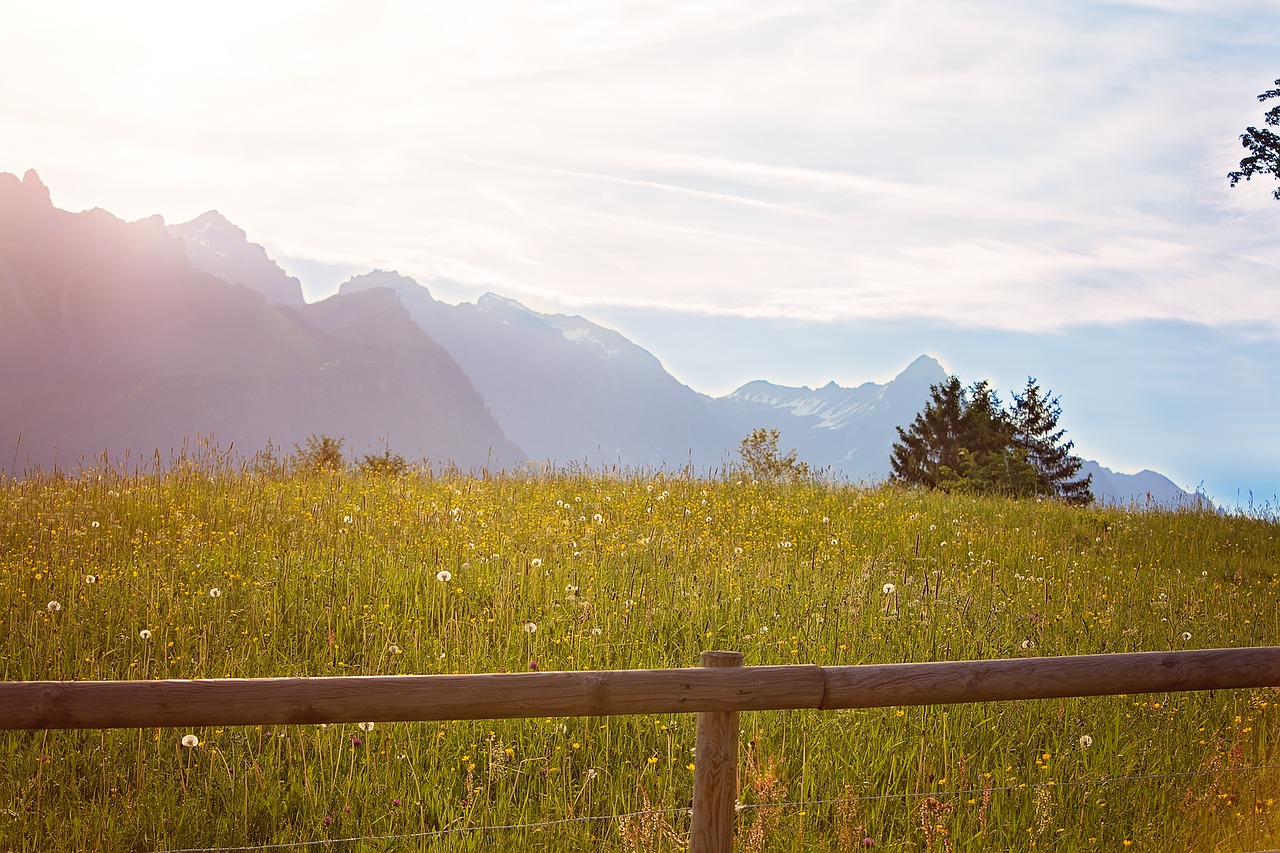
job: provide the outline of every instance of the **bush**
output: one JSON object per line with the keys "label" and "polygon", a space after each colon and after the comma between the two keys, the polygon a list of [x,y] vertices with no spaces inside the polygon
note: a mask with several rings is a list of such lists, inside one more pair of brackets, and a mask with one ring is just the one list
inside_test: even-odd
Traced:
{"label": "bush", "polygon": [[327,435],[313,435],[306,439],[305,447],[295,445],[294,459],[297,469],[303,471],[340,471],[346,466],[342,451],[343,437],[334,437]]}

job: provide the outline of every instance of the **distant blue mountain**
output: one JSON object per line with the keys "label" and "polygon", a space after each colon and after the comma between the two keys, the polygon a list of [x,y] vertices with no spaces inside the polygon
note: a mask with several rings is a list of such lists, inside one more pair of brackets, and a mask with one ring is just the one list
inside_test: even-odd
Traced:
{"label": "distant blue mountain", "polygon": [[690,464],[701,470],[722,465],[742,437],[715,414],[711,400],[680,383],[666,371],[656,357],[619,334],[577,316],[541,314],[507,298],[488,293],[473,304],[451,305],[435,300],[426,288],[397,273],[375,272],[346,281],[339,291],[346,295],[384,288],[395,293],[416,322],[460,364],[508,435],[538,463],[677,468]]}
{"label": "distant blue mountain", "polygon": [[[824,474],[867,484],[886,479],[897,427],[910,423],[948,373],[936,359],[922,355],[886,384],[789,388],[759,379],[717,399],[702,395],[672,377],[656,357],[618,333],[581,317],[540,313],[494,293],[457,306],[438,301],[420,284],[396,273],[377,271],[351,279],[331,298],[307,305],[298,284],[240,229],[215,212],[167,229],[158,217],[126,224],[100,209],[77,215],[55,209],[38,176],[0,176],[0,446],[16,446],[22,434],[20,462],[39,464],[126,449],[145,454],[209,431],[251,453],[269,439],[287,448],[313,433],[343,434],[359,453],[383,443],[410,457],[496,468],[541,464],[717,470],[735,461],[740,440],[758,427],[778,429],[781,445]],[[1127,476],[1087,462],[1099,500],[1128,506],[1179,505],[1194,498],[1150,470]]]}
{"label": "distant blue mountain", "polygon": [[742,436],[759,427],[779,429],[780,445],[797,450],[799,458],[808,462],[810,466],[858,482],[875,482],[888,478],[891,447],[897,439],[896,426],[909,424],[929,399],[931,386],[948,378],[944,368],[930,356],[921,356],[890,382],[882,385],[869,382],[850,389],[833,383],[817,388],[781,386],[762,381],[749,382],[727,396],[715,399],[716,412]]}

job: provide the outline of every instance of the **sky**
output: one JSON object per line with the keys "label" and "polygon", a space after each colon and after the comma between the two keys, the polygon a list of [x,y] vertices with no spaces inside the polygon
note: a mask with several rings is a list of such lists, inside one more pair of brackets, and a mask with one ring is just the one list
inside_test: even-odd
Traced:
{"label": "sky", "polygon": [[887,380],[924,352],[964,379],[1018,390],[1030,374],[1063,398],[1064,423],[1082,455],[1119,470],[1155,469],[1224,503],[1280,502],[1280,288],[1280,209],[1269,177],[1230,189],[1226,177],[1244,154],[1237,136],[1266,112],[1256,97],[1280,76],[1280,6],[1272,0],[1043,0],[691,0],[495,2],[76,2],[7,4],[0,33],[0,171],[37,170],[63,209],[104,208],[127,220],[159,213],[176,224],[217,208],[302,282],[309,300],[324,298],[352,273],[394,268],[454,303],[494,291],[541,311],[579,314],[628,334],[695,390],[719,396],[752,379],[811,386]]}

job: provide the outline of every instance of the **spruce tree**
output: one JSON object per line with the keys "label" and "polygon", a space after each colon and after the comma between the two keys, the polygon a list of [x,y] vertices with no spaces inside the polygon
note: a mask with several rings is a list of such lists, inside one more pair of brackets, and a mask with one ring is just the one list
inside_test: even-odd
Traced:
{"label": "spruce tree", "polygon": [[1023,451],[1038,474],[1037,493],[1061,498],[1069,502],[1083,504],[1092,502],[1091,475],[1078,477],[1083,461],[1070,453],[1074,447],[1074,441],[1064,441],[1065,430],[1057,427],[1061,409],[1058,396],[1042,393],[1034,378],[1029,377],[1026,388],[1021,395],[1014,394],[1014,406],[1011,413],[1016,446]]}
{"label": "spruce tree", "polygon": [[981,381],[971,386],[964,418],[965,427],[964,438],[965,452],[962,457],[959,487],[971,491],[1012,496],[1034,495],[1037,480],[1035,470],[1014,440],[1015,430],[1011,417],[1002,407],[997,395],[987,382]]}
{"label": "spruce tree", "polygon": [[966,393],[957,377],[953,376],[945,383],[931,385],[930,398],[923,410],[917,414],[909,429],[896,428],[900,439],[892,448],[891,465],[893,478],[900,481],[934,488],[952,477],[959,470],[965,429],[963,418],[967,404]]}
{"label": "spruce tree", "polygon": [[912,485],[1012,496],[1047,495],[1078,503],[1091,502],[1090,477],[1078,478],[1082,461],[1070,454],[1074,443],[1062,441],[1066,432],[1056,427],[1061,408],[1057,398],[1043,394],[1032,378],[1022,395],[1015,394],[1012,409],[1003,408],[995,391],[984,381],[965,388],[956,376],[931,387],[929,400],[907,429],[898,426],[899,441],[893,445],[891,460],[892,479]]}

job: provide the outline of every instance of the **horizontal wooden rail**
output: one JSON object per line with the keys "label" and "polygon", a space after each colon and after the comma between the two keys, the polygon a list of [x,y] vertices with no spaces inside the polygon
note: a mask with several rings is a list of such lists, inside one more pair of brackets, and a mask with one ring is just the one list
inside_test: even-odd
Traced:
{"label": "horizontal wooden rail", "polygon": [[0,729],[54,729],[451,720],[805,709],[832,709],[977,702],[1117,694],[1280,686],[1280,647],[1250,648],[995,660],[825,667],[814,665],[499,674],[81,682],[0,682]]}
{"label": "horizontal wooden rail", "polygon": [[1280,647],[1247,648],[951,662],[913,663],[876,666],[826,667],[827,693],[823,708],[855,708],[1013,700],[1280,686]]}

